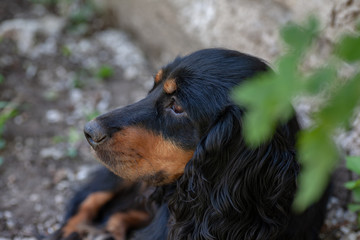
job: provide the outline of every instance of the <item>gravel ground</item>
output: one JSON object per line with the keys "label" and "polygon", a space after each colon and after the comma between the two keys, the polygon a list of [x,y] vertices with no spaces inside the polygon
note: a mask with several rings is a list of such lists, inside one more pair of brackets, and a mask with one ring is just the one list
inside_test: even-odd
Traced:
{"label": "gravel ground", "polygon": [[[89,148],[82,135],[82,128],[85,122],[93,116],[118,106],[122,106],[136,101],[145,96],[152,83],[153,69],[144,56],[143,51],[136,46],[126,33],[115,28],[101,18],[94,18],[82,34],[75,34],[68,29],[68,19],[53,9],[19,0],[0,2],[0,74],[5,78],[0,87],[0,100],[12,103],[11,107],[17,109],[18,114],[7,123],[3,137],[6,142],[6,147],[0,150],[0,155],[3,159],[0,168],[0,240],[11,239],[35,239],[37,234],[50,234],[59,227],[63,214],[66,201],[74,190],[82,183],[91,172],[98,165],[89,152]],[[360,233],[356,223],[357,216],[345,209],[352,196],[342,186],[344,182],[354,177],[341,164],[334,177],[335,192],[329,203],[329,211],[323,231],[322,238],[328,240],[336,239],[351,240],[360,239]],[[360,149],[348,146],[360,139],[356,132],[340,136],[340,146],[356,152]]]}

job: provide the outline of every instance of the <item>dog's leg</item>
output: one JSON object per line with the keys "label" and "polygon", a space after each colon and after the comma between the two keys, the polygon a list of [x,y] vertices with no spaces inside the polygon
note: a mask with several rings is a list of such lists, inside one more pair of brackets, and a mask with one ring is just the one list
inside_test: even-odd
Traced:
{"label": "dog's leg", "polygon": [[121,212],[113,214],[108,221],[106,226],[106,230],[111,233],[112,237],[116,240],[124,240],[129,229],[142,227],[148,224],[150,218],[149,214],[143,211],[135,210],[131,210],[127,212]]}
{"label": "dog's leg", "polygon": [[110,200],[111,200],[115,193],[111,192],[107,192],[103,191],[105,192],[99,192],[91,193],[81,204],[77,213],[68,220],[66,224],[62,229],[64,237],[68,237],[71,233],[80,231],[79,230],[81,225],[89,223],[97,216],[98,212],[101,208],[103,206]]}
{"label": "dog's leg", "polygon": [[[127,235],[127,229],[137,228],[148,222],[149,216],[144,209],[143,202],[140,201],[142,194],[145,190],[146,186],[136,183],[131,183],[126,181],[115,175],[104,167],[94,172],[91,176],[90,180],[77,191],[67,207],[67,213],[62,228],[55,233],[51,239],[81,239],[86,236],[94,235],[113,234],[115,239],[123,239],[117,236]],[[123,231],[122,235],[116,232],[117,228]]]}

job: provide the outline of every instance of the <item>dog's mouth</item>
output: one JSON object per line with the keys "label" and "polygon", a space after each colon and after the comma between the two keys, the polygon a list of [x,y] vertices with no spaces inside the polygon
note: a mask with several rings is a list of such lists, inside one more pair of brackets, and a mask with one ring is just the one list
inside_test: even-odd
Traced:
{"label": "dog's mouth", "polygon": [[192,157],[194,150],[185,150],[168,140],[165,140],[163,137],[145,129],[136,126],[124,128],[120,131],[113,133],[111,137],[102,133],[106,132],[102,126],[94,120],[85,125],[84,131],[85,135],[98,160],[113,172],[119,176],[132,181],[142,180],[157,185],[165,184],[173,182],[183,174],[185,166]]}

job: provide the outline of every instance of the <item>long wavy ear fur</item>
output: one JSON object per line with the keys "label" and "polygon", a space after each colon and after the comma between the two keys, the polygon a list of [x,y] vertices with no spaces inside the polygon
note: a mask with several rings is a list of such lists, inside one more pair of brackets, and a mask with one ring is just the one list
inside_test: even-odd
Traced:
{"label": "long wavy ear fur", "polygon": [[242,136],[242,112],[237,106],[229,106],[221,114],[199,143],[193,157],[186,167],[185,172],[178,182],[177,189],[169,202],[169,209],[175,220],[170,227],[169,239],[250,239],[263,240],[276,239],[287,224],[290,208],[296,188],[296,176],[299,170],[299,166],[294,158],[293,144],[288,142],[283,131],[284,127],[278,129],[274,137],[268,142],[254,149],[247,147]]}

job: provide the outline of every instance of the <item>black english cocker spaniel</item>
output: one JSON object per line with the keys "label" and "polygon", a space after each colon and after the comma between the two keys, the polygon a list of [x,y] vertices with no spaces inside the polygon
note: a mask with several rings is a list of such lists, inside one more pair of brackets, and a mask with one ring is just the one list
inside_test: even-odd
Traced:
{"label": "black english cocker spaniel", "polygon": [[297,187],[297,178],[300,168],[296,159],[295,136],[299,128],[295,118],[283,125],[279,125],[272,139],[258,147],[252,148],[245,144],[242,133],[242,119],[247,110],[235,104],[229,96],[229,92],[235,87],[256,74],[270,70],[262,60],[236,51],[221,49],[204,49],[183,57],[179,57],[161,69],[154,78],[154,86],[144,99],[131,105],[108,112],[87,123],[83,131],[96,156],[106,167],[94,173],[92,180],[75,194],[74,198],[70,203],[64,224],[56,236],[61,239],[88,239],[101,235],[117,240],[130,239],[153,240],[196,240],[200,239],[239,240],[310,240],[317,239],[325,213],[327,194],[317,203],[300,215],[292,214],[291,207]]}

